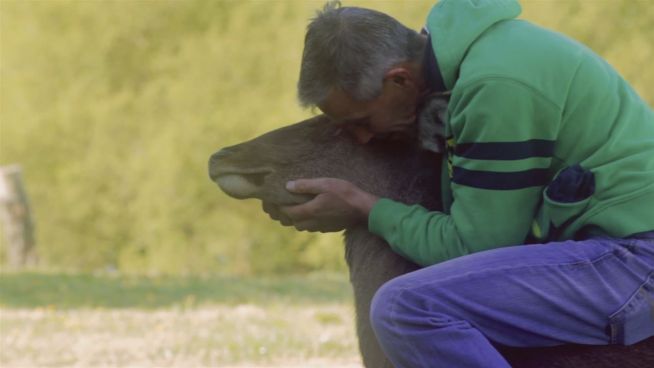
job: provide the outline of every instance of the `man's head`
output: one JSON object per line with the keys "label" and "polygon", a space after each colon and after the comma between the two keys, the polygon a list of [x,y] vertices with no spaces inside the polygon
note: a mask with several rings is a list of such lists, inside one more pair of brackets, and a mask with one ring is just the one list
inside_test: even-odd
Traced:
{"label": "man's head", "polygon": [[406,27],[388,15],[369,9],[349,7],[339,7],[339,2],[329,2],[308,25],[298,87],[299,101],[304,106],[317,106],[326,114],[338,121],[362,143],[366,143],[375,136],[405,132],[412,129],[416,118],[416,109],[425,88],[421,67],[426,38]]}

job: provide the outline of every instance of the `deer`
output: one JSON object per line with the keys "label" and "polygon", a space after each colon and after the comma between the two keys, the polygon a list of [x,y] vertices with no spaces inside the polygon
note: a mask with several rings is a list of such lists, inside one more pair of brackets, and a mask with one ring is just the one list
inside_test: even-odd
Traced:
{"label": "deer", "polygon": [[[430,210],[442,210],[440,179],[441,154],[436,150],[425,149],[425,145],[386,140],[373,141],[364,145],[358,143],[324,114],[274,130],[248,141],[220,149],[209,158],[209,177],[226,195],[240,200],[254,198],[275,206],[283,206],[305,203],[313,196],[288,192],[285,188],[286,182],[300,178],[331,177],[347,180],[368,192],[408,204],[419,204]],[[344,230],[345,258],[354,295],[356,329],[363,366],[370,368],[393,368],[378,344],[369,320],[370,303],[377,289],[392,278],[419,269],[418,265],[394,252],[383,239],[369,232],[366,224],[359,224]],[[498,349],[513,367],[595,368],[600,367],[641,368],[654,365],[654,336],[632,346],[606,345],[597,346],[568,344],[551,347],[533,348],[520,348],[496,345]]]}

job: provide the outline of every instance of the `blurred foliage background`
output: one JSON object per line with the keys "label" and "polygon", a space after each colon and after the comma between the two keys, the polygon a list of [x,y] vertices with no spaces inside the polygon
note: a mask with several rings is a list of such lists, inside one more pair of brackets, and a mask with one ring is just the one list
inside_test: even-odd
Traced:
{"label": "blurred foliage background", "polygon": [[[312,115],[296,105],[295,89],[306,23],[323,1],[136,1],[0,0],[0,164],[21,163],[36,222],[40,268],[82,271],[114,269],[127,273],[152,274],[214,274],[237,275],[283,273],[345,269],[340,235],[298,233],[270,221],[256,201],[236,201],[221,193],[207,177],[208,156],[222,146],[234,144]],[[654,6],[650,0],[564,0],[556,1],[523,1],[523,18],[570,35],[605,57],[634,87],[650,105],[654,102],[653,42],[654,38]],[[344,5],[357,5],[387,12],[414,29],[420,28],[433,2],[425,1],[344,1]]]}

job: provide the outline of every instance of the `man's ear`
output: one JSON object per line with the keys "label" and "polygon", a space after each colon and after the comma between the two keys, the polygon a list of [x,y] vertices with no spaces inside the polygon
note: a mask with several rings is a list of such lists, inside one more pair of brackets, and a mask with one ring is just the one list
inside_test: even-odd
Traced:
{"label": "man's ear", "polygon": [[393,68],[386,73],[384,77],[384,83],[391,83],[395,86],[401,88],[409,88],[415,86],[415,81],[411,72],[408,68],[400,66]]}

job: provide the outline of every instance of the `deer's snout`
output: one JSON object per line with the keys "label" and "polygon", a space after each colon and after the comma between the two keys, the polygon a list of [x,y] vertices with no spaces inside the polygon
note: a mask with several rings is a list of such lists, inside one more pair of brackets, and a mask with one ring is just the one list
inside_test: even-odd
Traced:
{"label": "deer's snout", "polygon": [[211,180],[215,182],[220,174],[221,168],[224,164],[226,160],[231,154],[233,150],[229,147],[220,150],[211,155],[209,162],[209,175]]}
{"label": "deer's snout", "polygon": [[226,194],[239,199],[255,197],[261,190],[264,185],[265,179],[273,170],[256,162],[261,160],[248,160],[243,154],[239,154],[240,149],[232,147],[227,147],[215,153],[210,157],[209,164],[209,176]]}

